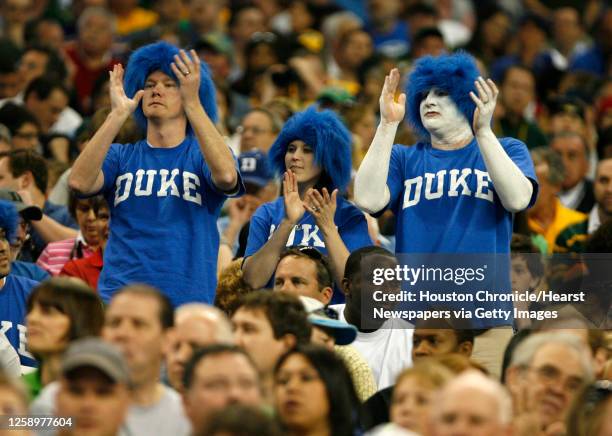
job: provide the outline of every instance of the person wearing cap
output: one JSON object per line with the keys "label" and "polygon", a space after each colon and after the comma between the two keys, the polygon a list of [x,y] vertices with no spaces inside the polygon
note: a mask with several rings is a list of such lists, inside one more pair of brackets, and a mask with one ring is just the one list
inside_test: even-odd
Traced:
{"label": "person wearing cap", "polygon": [[220,231],[222,244],[231,247],[233,255],[238,250],[238,236],[243,228],[250,220],[254,212],[260,205],[273,200],[278,196],[278,186],[271,171],[266,154],[257,148],[242,153],[238,157],[239,167],[245,188],[245,195],[237,199],[228,200],[228,216],[218,219],[218,226]]}
{"label": "person wearing cap", "polygon": [[48,242],[75,237],[78,230],[78,226],[65,206],[55,204],[47,200],[46,194],[48,181],[48,164],[42,155],[30,150],[14,150],[6,155],[0,156],[0,188],[17,191],[26,205],[34,205],[41,209],[43,214],[40,220],[31,221],[32,227],[31,237],[32,243],[29,247],[22,249],[22,260],[35,261]]}
{"label": "person wearing cap", "polygon": [[[373,374],[367,362],[357,350],[351,346],[357,336],[358,331],[354,326],[337,319],[338,315],[334,310],[329,308],[325,309],[321,305],[318,309],[309,310],[305,302],[305,307],[309,313],[308,318],[312,328],[311,339],[311,343],[319,344],[336,353],[344,362],[351,375],[357,396],[360,402],[364,402],[369,398],[376,393],[377,389]],[[300,297],[303,302],[306,297]]]}
{"label": "person wearing cap", "polygon": [[[228,196],[240,196],[244,190],[234,157],[214,125],[217,115],[214,86],[205,64],[200,61],[193,50],[188,53],[165,42],[159,42],[139,48],[131,55],[125,74],[122,65],[116,65],[110,75],[111,112],[75,162],[69,180],[71,188],[84,195],[104,194],[111,211],[110,234],[104,254],[104,267],[101,273],[98,288],[101,296],[106,302],[124,285],[135,282],[146,283],[161,289],[175,306],[194,301],[213,303],[214,298],[219,237],[215,226],[223,203]],[[146,138],[131,145],[110,144],[132,112],[138,123],[146,130]]]}
{"label": "person wearing cap", "polygon": [[15,191],[4,189],[0,189],[0,199],[13,202],[19,214],[19,223],[16,237],[14,243],[11,244],[12,268],[12,273],[16,275],[25,277],[39,282],[49,278],[49,274],[37,265],[31,262],[19,260],[22,248],[30,239],[29,229],[31,221],[40,221],[42,218],[42,212],[40,208],[34,205],[26,205],[19,194]]}
{"label": "person wearing cap", "polygon": [[77,436],[90,434],[115,436],[121,433],[127,415],[130,402],[131,381],[127,364],[119,349],[97,338],[88,338],[76,341],[68,349],[64,356],[61,366],[61,376],[56,399],[55,416],[72,419],[72,425],[59,428],[57,433],[62,436]]}
{"label": "person wearing cap", "polygon": [[33,357],[27,350],[25,316],[27,312],[27,298],[31,291],[39,283],[25,277],[15,275],[11,273],[11,266],[12,260],[10,243],[16,240],[18,229],[18,214],[14,204],[5,200],[0,200],[0,324],[6,336],[13,347],[18,352],[22,366],[35,367],[36,363]]}

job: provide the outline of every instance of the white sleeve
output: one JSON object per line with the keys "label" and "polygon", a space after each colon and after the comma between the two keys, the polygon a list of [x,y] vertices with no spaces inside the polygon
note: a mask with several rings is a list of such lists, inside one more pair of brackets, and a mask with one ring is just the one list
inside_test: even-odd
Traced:
{"label": "white sleeve", "polygon": [[514,213],[524,210],[529,204],[533,191],[533,186],[531,182],[511,159],[505,151],[493,131],[489,131],[476,137],[487,170],[502,204],[506,210]]}
{"label": "white sleeve", "polygon": [[368,213],[375,213],[386,207],[390,200],[390,193],[387,184],[387,180],[393,143],[399,123],[381,124],[378,127],[372,142],[356,174],[354,186],[354,200],[358,207]]}

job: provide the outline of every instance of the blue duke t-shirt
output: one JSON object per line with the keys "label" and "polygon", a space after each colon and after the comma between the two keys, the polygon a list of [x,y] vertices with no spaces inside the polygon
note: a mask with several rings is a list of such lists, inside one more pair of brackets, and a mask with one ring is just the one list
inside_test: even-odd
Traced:
{"label": "blue duke t-shirt", "polygon": [[26,346],[27,342],[25,317],[27,313],[27,299],[32,289],[40,283],[24,277],[17,276],[13,274],[9,274],[6,278],[5,284],[0,290],[0,329],[6,336],[11,344],[18,353],[22,365],[33,367],[37,365],[36,361],[28,351]]}
{"label": "blue duke t-shirt", "polygon": [[[503,207],[487,171],[477,143],[475,139],[464,148],[449,151],[434,149],[430,143],[419,143],[410,147],[399,145],[393,146],[387,183],[390,191],[389,207],[397,217],[396,232],[396,253],[509,253],[512,230],[512,214]],[[529,207],[536,202],[538,187],[532,160],[525,144],[513,138],[501,138],[500,142],[507,154],[523,173],[532,181],[534,187]]]}
{"label": "blue duke t-shirt", "polygon": [[[99,294],[107,302],[116,291],[124,285],[137,282],[149,284],[159,288],[168,296],[175,307],[188,302],[213,303],[216,286],[216,272],[219,238],[216,223],[222,204],[227,196],[214,187],[210,170],[205,162],[197,141],[194,136],[189,135],[180,145],[172,148],[153,148],[144,140],[131,144],[112,144],[103,165],[104,181],[103,193],[109,204],[111,215],[110,235],[104,254],[104,266],[99,279]],[[244,188],[239,177],[239,192],[235,195],[242,195]]]}
{"label": "blue duke t-shirt", "polygon": [[[484,281],[456,287],[450,282],[439,283],[438,294],[453,291],[474,293],[478,290],[486,290],[490,293],[510,293],[509,259],[493,254],[509,254],[512,233],[513,214],[504,208],[490,179],[477,143],[475,139],[464,148],[449,151],[434,149],[430,143],[419,143],[410,147],[394,145],[392,152],[387,183],[391,194],[388,206],[396,215],[396,253],[439,253],[488,254],[480,257],[468,256],[457,257],[438,255],[432,257],[428,264],[427,255],[420,258],[412,256],[402,259],[420,265],[422,258],[427,266],[442,267],[464,262],[471,268],[488,264]],[[474,318],[459,316],[471,328],[489,328],[495,326],[512,324],[512,319],[493,312],[479,317],[476,310],[512,310],[512,302],[468,302],[450,301],[437,306],[431,298],[412,304],[412,309],[445,309],[466,309],[473,314]],[[533,205],[537,196],[538,187],[533,164],[525,144],[513,138],[501,138],[500,142],[506,153],[524,174],[532,181],[534,189],[528,206]],[[426,284],[420,283],[410,289],[420,294]]]}
{"label": "blue duke t-shirt", "polygon": [[[365,246],[373,245],[368,233],[367,223],[363,212],[342,197],[338,196],[337,201],[337,206],[334,220],[340,235],[349,252]],[[245,258],[254,254],[268,241],[285,216],[284,205],[284,198],[280,197],[274,201],[264,204],[257,209],[251,219],[247,244],[245,252]],[[310,246],[316,248],[322,253],[328,255],[322,233],[316,224],[313,216],[306,211],[302,218],[290,234],[286,244],[287,247],[296,246]],[[337,302],[342,297],[341,292],[334,292],[334,297]],[[272,288],[272,278],[267,286]]]}

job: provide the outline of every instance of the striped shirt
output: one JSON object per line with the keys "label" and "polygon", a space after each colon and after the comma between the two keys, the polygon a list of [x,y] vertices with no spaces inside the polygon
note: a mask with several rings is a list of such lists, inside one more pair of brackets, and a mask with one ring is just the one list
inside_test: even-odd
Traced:
{"label": "striped shirt", "polygon": [[[37,260],[36,264],[54,276],[58,275],[66,263],[73,258],[85,257],[84,258],[91,256],[93,252],[86,244],[80,232],[79,231],[78,237],[49,243],[45,248]],[[82,251],[82,256],[79,255],[78,251]]]}

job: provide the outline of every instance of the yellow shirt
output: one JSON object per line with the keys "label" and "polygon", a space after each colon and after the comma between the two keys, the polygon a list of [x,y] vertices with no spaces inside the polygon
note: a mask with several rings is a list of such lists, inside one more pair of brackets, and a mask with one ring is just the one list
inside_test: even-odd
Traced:
{"label": "yellow shirt", "polygon": [[155,12],[139,7],[133,10],[127,17],[117,17],[117,31],[119,35],[126,35],[133,32],[146,29],[156,24],[158,20],[158,16]]}
{"label": "yellow shirt", "polygon": [[559,199],[555,199],[555,214],[553,222],[545,230],[539,223],[528,217],[528,225],[530,230],[538,234],[543,235],[547,243],[547,253],[553,253],[555,241],[560,232],[564,230],[568,226],[584,220],[588,217],[586,214],[567,208],[561,203]]}

